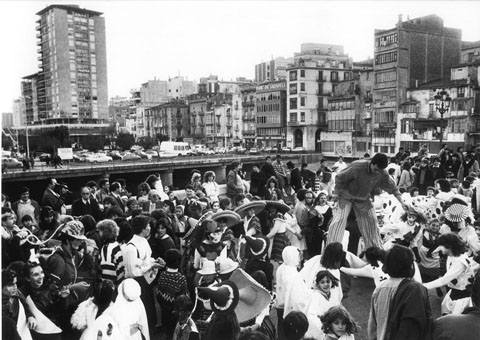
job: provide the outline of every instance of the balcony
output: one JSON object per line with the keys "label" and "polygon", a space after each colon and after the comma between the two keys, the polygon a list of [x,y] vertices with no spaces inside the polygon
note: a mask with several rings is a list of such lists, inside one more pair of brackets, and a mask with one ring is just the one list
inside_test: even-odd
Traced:
{"label": "balcony", "polygon": [[325,76],[321,77],[317,77],[316,80],[316,81],[322,83],[320,82],[325,82],[327,81],[327,77]]}
{"label": "balcony", "polygon": [[243,130],[242,133],[244,137],[247,136],[255,136],[256,132],[256,130]]}
{"label": "balcony", "polygon": [[242,115],[243,122],[244,121],[255,121],[255,116],[253,115]]}
{"label": "balcony", "polygon": [[226,128],[231,128],[233,126],[232,122],[227,122],[226,126],[228,127]]}
{"label": "balcony", "polygon": [[372,116],[371,112],[367,111],[368,112],[364,112],[363,119],[371,119],[372,117]]}
{"label": "balcony", "polygon": [[205,113],[203,112],[205,111],[201,111],[197,114],[202,117],[203,117]]}
{"label": "balcony", "polygon": [[190,113],[192,117],[196,117],[197,113],[194,111]]}

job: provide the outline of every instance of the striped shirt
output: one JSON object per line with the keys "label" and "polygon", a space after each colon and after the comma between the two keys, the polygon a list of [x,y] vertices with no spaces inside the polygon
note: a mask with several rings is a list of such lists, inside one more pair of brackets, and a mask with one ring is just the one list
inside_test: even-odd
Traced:
{"label": "striped shirt", "polygon": [[100,259],[101,275],[102,279],[108,279],[113,281],[116,286],[125,278],[125,273],[122,252],[119,244],[116,240],[115,242],[106,244],[101,248],[100,255]]}

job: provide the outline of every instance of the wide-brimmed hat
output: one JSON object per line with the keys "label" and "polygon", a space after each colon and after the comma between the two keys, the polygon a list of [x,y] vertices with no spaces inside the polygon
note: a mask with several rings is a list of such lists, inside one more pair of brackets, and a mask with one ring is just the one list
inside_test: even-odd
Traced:
{"label": "wide-brimmed hat", "polygon": [[265,209],[274,208],[279,212],[283,214],[284,214],[290,210],[290,207],[286,204],[280,201],[266,200],[266,204]]}
{"label": "wide-brimmed hat", "polygon": [[262,235],[258,235],[258,237],[252,237],[247,235],[245,238],[248,248],[247,246],[246,252],[247,252],[254,258],[260,258],[264,256],[268,250],[269,249],[270,241],[268,238]]}
{"label": "wide-brimmed hat", "polygon": [[209,218],[208,218],[204,220],[203,220],[201,225],[204,231],[209,233],[220,232],[222,231],[220,227],[217,223],[217,222]]}
{"label": "wide-brimmed hat", "polygon": [[215,287],[206,287],[198,288],[199,293],[210,298],[210,303],[213,311],[218,314],[227,314],[235,311],[239,324],[255,317],[269,305],[271,297],[267,290],[264,288],[242,269],[236,269],[232,274],[229,280],[224,281]]}
{"label": "wide-brimmed hat", "polygon": [[255,215],[256,215],[265,209],[266,203],[266,202],[262,200],[257,200],[259,201],[253,201],[240,206],[235,209],[235,212],[242,218],[244,218],[246,214],[246,211],[252,208],[256,209],[255,210]]}
{"label": "wide-brimmed hat", "polygon": [[226,223],[227,227],[231,227],[236,224],[240,223],[241,218],[239,214],[233,211],[227,210],[223,211],[220,211],[211,215],[211,219],[218,222],[219,219],[226,219]]}
{"label": "wide-brimmed hat", "polygon": [[235,310],[239,324],[251,319],[257,316],[270,304],[271,298],[270,293],[248,274],[243,269],[237,269],[231,274],[230,281],[234,282],[239,290],[239,300]]}
{"label": "wide-brimmed hat", "polygon": [[219,285],[211,287],[199,287],[198,289],[199,295],[207,296],[210,300],[210,305],[213,311],[218,314],[223,315],[228,314],[233,312],[239,301],[239,290],[236,284],[229,280],[224,280]]}
{"label": "wide-brimmed hat", "polygon": [[446,210],[444,214],[446,219],[452,222],[459,222],[465,220],[470,214],[470,209],[466,206],[462,204],[454,203]]}
{"label": "wide-brimmed hat", "polygon": [[207,261],[204,261],[201,269],[197,271],[198,274],[203,275],[212,275],[217,273],[216,268],[216,264],[215,262],[210,260],[205,260]]}
{"label": "wide-brimmed hat", "polygon": [[75,221],[70,221],[66,223],[65,224],[61,231],[65,234],[76,239],[82,240],[86,240],[87,239],[85,235],[84,234],[84,227],[82,223],[82,222],[74,220]]}
{"label": "wide-brimmed hat", "polygon": [[216,259],[217,265],[217,270],[218,274],[222,274],[221,275],[230,273],[237,269],[239,265],[238,263],[229,258],[220,258],[220,257]]}

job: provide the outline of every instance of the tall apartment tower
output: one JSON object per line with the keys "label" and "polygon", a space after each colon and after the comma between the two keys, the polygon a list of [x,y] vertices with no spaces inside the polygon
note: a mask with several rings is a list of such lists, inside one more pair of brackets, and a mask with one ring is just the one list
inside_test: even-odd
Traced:
{"label": "tall apartment tower", "polygon": [[108,119],[108,97],[106,51],[105,20],[101,17],[103,13],[81,8],[75,5],[51,5],[36,13],[39,17],[37,28],[38,48],[40,65],[37,82],[38,113],[38,119],[63,118],[77,118],[81,121],[87,119]]}
{"label": "tall apartment tower", "polygon": [[396,135],[397,117],[401,105],[407,101],[407,89],[432,80],[450,77],[450,68],[459,63],[462,44],[460,29],[444,27],[443,19],[434,14],[410,20],[402,21],[401,15],[395,28],[384,30],[375,29],[373,108],[374,110],[372,143],[374,152],[380,152],[394,155],[399,144],[399,140]]}

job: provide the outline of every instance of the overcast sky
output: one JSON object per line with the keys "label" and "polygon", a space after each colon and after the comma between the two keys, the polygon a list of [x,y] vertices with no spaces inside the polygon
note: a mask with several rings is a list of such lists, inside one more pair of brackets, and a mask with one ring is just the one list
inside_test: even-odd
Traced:
{"label": "overcast sky", "polygon": [[480,1],[311,1],[201,1],[58,1],[54,2],[36,1],[0,1],[2,42],[2,53],[0,59],[2,63],[0,106],[0,112],[12,112],[12,101],[20,96],[20,77],[36,73],[38,69],[35,22],[39,17],[34,14],[50,4],[77,4],[83,8],[103,12],[106,23],[107,57],[109,96],[128,96],[130,90],[155,77],[164,80],[179,74],[191,80],[212,74],[228,80],[241,76],[254,79],[254,65],[280,56],[289,57],[300,50],[300,44],[306,42],[338,44],[344,46],[344,51],[357,62],[373,56],[374,30],[394,28],[400,14],[411,19],[430,14],[436,14],[443,18],[445,26],[462,29],[463,41],[480,41]]}

